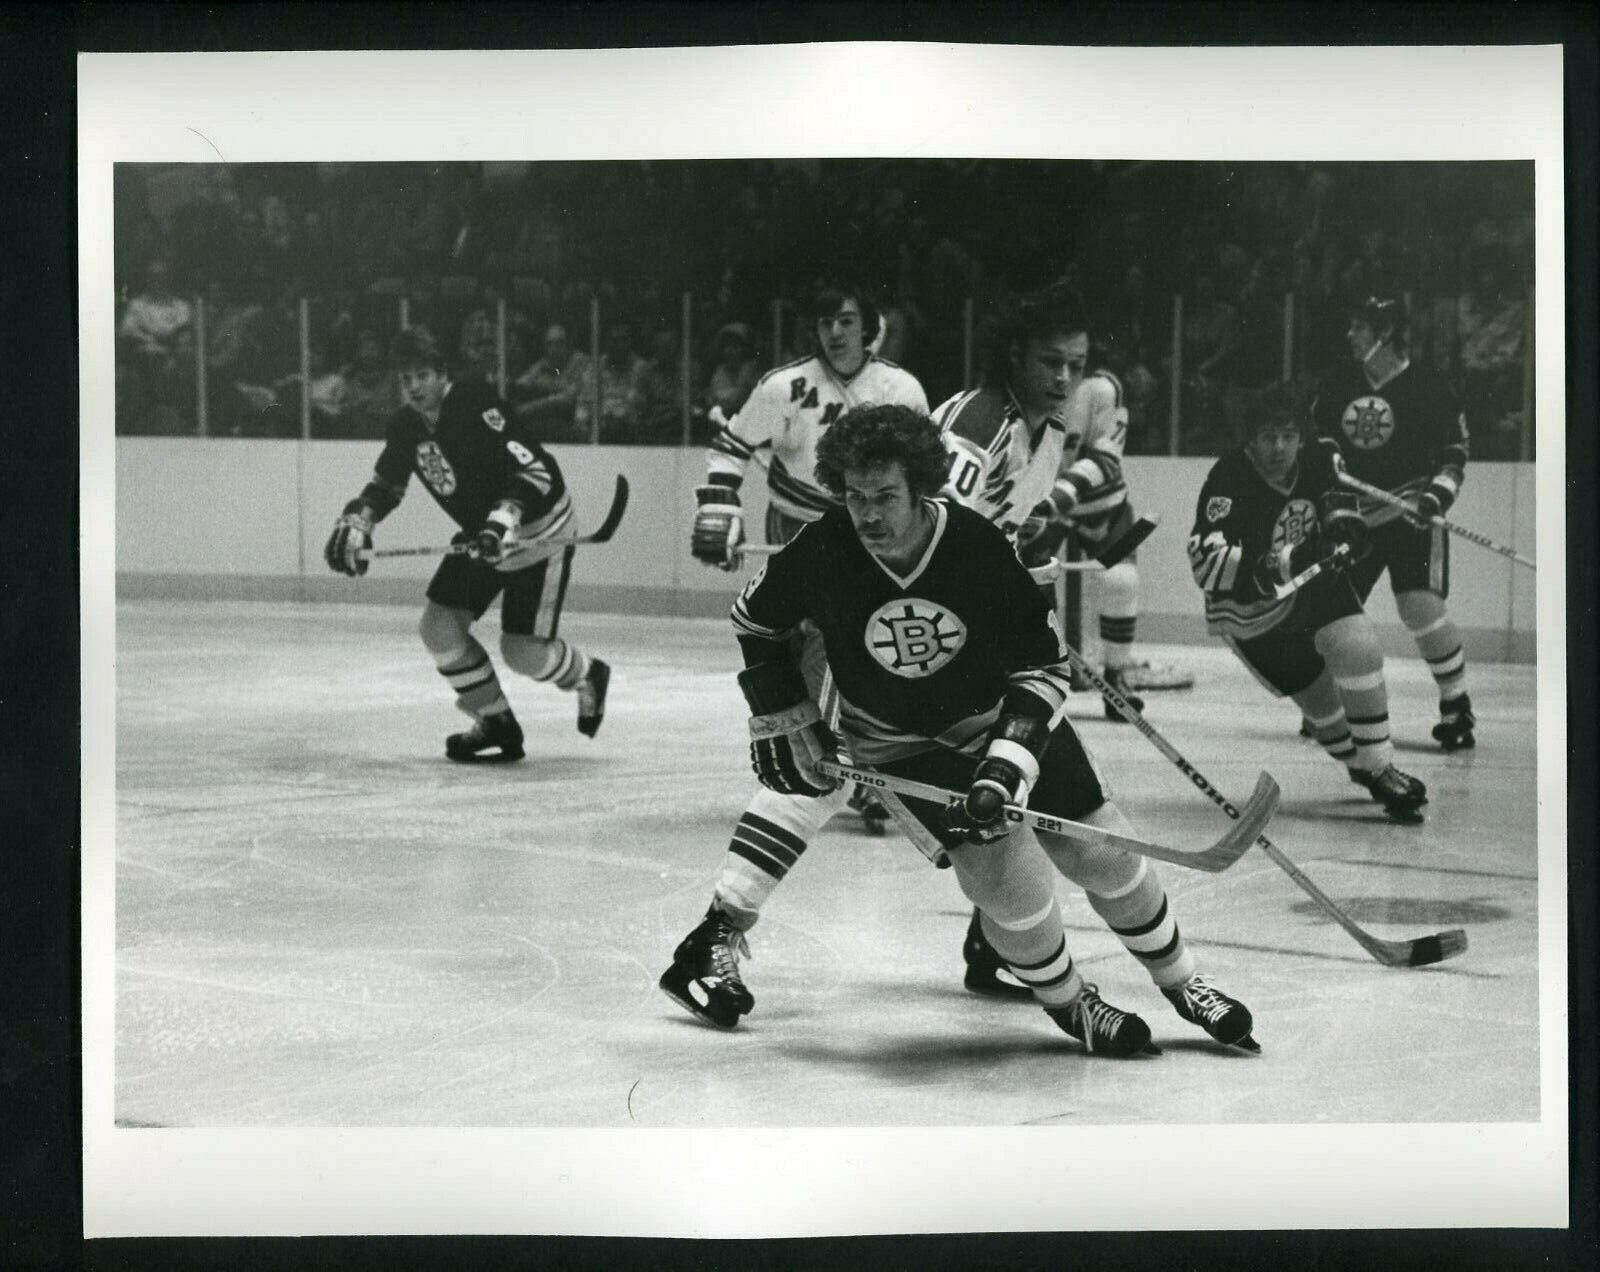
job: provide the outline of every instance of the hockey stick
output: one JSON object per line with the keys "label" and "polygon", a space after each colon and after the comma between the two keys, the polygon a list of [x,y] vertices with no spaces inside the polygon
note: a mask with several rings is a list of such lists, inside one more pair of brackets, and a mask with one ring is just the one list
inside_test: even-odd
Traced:
{"label": "hockey stick", "polygon": [[[1409,940],[1383,940],[1365,931],[1322,891],[1304,872],[1262,833],[1255,839],[1264,852],[1373,958],[1386,966],[1422,966],[1452,958],[1467,949],[1467,936],[1463,929],[1453,929]],[[1068,645],[1066,654],[1076,670],[1081,673],[1172,763],[1206,796],[1233,818],[1241,814],[1186,758],[1109,684],[1092,670],[1077,650]]]}
{"label": "hockey stick", "polygon": [[[1271,776],[1263,772],[1237,823],[1215,843],[1196,850],[1165,846],[1083,823],[1044,814],[1013,805],[1005,805],[1004,815],[1008,821],[1059,834],[1079,842],[1115,848],[1209,873],[1227,870],[1252,844],[1275,810],[1280,792]],[[946,788],[829,760],[820,760],[816,768],[825,775],[947,807],[961,802],[964,795]]]}
{"label": "hockey stick", "polygon": [[1314,563],[1290,579],[1274,586],[1274,594],[1276,598],[1281,599],[1292,595],[1331,567],[1332,561],[1350,556],[1350,549],[1347,543],[1338,543],[1327,557]]}
{"label": "hockey stick", "polygon": [[[626,478],[619,474],[616,479],[612,504],[604,520],[592,533],[581,535],[559,535],[514,542],[506,546],[505,557],[536,548],[561,548],[606,543],[613,537],[623,518],[628,504],[630,489]],[[471,543],[437,547],[382,549],[364,549],[358,554],[361,559],[387,559],[401,557],[448,555],[476,555]]]}
{"label": "hockey stick", "polygon": [[1536,570],[1536,562],[1503,545],[1479,533],[1439,515],[1421,519],[1416,506],[1390,492],[1364,482],[1341,469],[1337,474],[1338,480],[1347,487],[1406,513],[1414,520],[1422,519],[1502,556],[1531,570]]}

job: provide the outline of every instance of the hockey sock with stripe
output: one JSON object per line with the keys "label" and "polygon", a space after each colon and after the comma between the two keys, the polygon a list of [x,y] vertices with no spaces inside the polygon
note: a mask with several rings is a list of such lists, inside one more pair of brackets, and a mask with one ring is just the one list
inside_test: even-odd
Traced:
{"label": "hockey sock with stripe", "polygon": [[437,669],[455,691],[458,708],[474,718],[511,710],[503,694],[493,664],[487,652],[474,637],[468,636],[466,645],[450,652],[434,654]]}
{"label": "hockey sock with stripe", "polygon": [[817,798],[779,794],[763,787],[754,795],[735,827],[715,888],[716,901],[743,931],[754,926],[763,905],[805,852],[810,840],[847,802],[851,790],[846,786],[826,796]]}

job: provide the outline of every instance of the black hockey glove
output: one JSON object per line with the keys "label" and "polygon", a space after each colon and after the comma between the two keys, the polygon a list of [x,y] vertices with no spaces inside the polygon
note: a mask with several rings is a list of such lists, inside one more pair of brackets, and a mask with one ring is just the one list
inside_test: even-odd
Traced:
{"label": "black hockey glove", "polygon": [[354,577],[366,574],[370,562],[360,554],[372,545],[372,523],[369,511],[360,500],[354,500],[343,510],[325,547],[325,560],[332,570]]}
{"label": "black hockey glove", "polygon": [[1416,511],[1412,519],[1417,525],[1431,529],[1433,517],[1443,516],[1455,500],[1456,492],[1454,485],[1441,475],[1433,478],[1417,499]]}
{"label": "black hockey glove", "polygon": [[504,560],[512,543],[515,530],[520,521],[519,513],[501,504],[490,512],[473,537],[469,554],[492,566],[498,564]]}
{"label": "black hockey glove", "polygon": [[1038,777],[1040,757],[1049,738],[1048,720],[1026,714],[1001,715],[984,757],[978,765],[964,800],[952,806],[947,815],[949,828],[973,843],[990,843],[1010,833],[1013,825],[1005,816],[1006,804],[1025,806],[1030,789]]}
{"label": "black hockey glove", "polygon": [[730,486],[712,483],[696,488],[697,509],[691,536],[691,554],[701,562],[729,571],[737,570],[743,562],[737,548],[744,540],[744,520],[738,491]]}
{"label": "black hockey glove", "polygon": [[749,724],[752,767],[762,784],[779,793],[817,797],[831,793],[841,782],[816,771],[817,761],[837,759],[838,743],[834,734],[822,720],[816,704],[811,698],[799,669],[789,662],[770,662],[748,667],[737,676],[751,712]]}
{"label": "black hockey glove", "polygon": [[[1367,528],[1358,509],[1357,495],[1352,491],[1341,489],[1331,489],[1322,495],[1320,512],[1321,528],[1317,545],[1320,558],[1330,558],[1334,568],[1342,569],[1366,552],[1368,540]],[[1348,549],[1347,553],[1333,555],[1333,549],[1341,545]]]}

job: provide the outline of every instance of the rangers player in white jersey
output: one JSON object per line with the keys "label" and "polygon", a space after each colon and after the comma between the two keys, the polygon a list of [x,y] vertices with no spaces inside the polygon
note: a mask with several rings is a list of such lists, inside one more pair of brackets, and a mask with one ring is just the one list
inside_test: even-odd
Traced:
{"label": "rangers player in white jersey", "polygon": [[[1085,374],[1090,342],[1087,317],[1080,299],[1068,289],[1021,306],[1012,329],[992,344],[984,370],[985,387],[956,394],[934,414],[953,458],[949,493],[995,522],[1011,536],[1026,564],[1043,564],[1069,532],[1097,549],[1127,531],[1135,520],[1121,466],[1128,418],[1119,381],[1107,370]],[[1124,677],[1133,663],[1133,639],[1137,614],[1138,574],[1132,554],[1099,576],[1100,624],[1106,678],[1136,710],[1144,706]],[[1108,700],[1104,712],[1112,722],[1124,720]]]}

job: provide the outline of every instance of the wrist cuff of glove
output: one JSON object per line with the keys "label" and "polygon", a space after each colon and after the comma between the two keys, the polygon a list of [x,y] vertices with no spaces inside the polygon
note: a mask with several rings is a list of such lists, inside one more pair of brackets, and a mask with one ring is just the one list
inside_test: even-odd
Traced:
{"label": "wrist cuff of glove", "polygon": [[503,537],[515,531],[520,524],[520,516],[515,508],[503,502],[489,512],[485,519],[485,528],[492,526],[500,528]]}
{"label": "wrist cuff of glove", "polygon": [[352,521],[358,524],[365,530],[370,532],[374,524],[374,518],[371,508],[359,497],[346,504],[341,515],[341,520]]}
{"label": "wrist cuff of glove", "polygon": [[986,752],[985,759],[1004,762],[1016,769],[1020,776],[1020,790],[1016,797],[1020,803],[1038,779],[1040,767],[1038,758],[1034,752],[1020,742],[1001,736],[990,742]]}
{"label": "wrist cuff of glove", "polygon": [[1447,475],[1442,474],[1432,478],[1426,490],[1439,503],[1441,510],[1448,509],[1453,502],[1458,492],[1458,487],[1455,481]]}
{"label": "wrist cuff of glove", "polygon": [[759,662],[738,673],[738,681],[752,716],[765,716],[783,712],[795,707],[809,704],[815,711],[815,705],[798,666],[790,661]]}
{"label": "wrist cuff of glove", "polygon": [[695,491],[697,503],[700,507],[719,506],[737,509],[741,507],[741,500],[738,492],[733,486],[717,483],[698,486]]}

